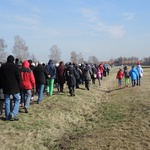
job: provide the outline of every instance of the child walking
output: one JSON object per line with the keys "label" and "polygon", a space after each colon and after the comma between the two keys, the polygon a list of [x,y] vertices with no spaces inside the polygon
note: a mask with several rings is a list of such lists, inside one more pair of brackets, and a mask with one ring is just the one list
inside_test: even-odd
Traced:
{"label": "child walking", "polygon": [[97,70],[97,77],[99,85],[100,87],[101,83],[101,72],[99,68]]}
{"label": "child walking", "polygon": [[118,79],[118,86],[121,87],[122,85],[122,79],[124,74],[122,70],[123,69],[119,69],[118,73],[117,71],[116,79]]}
{"label": "child walking", "polygon": [[128,87],[129,85],[129,78],[130,80],[129,72],[127,66],[124,67],[124,72],[125,82],[125,86]]}

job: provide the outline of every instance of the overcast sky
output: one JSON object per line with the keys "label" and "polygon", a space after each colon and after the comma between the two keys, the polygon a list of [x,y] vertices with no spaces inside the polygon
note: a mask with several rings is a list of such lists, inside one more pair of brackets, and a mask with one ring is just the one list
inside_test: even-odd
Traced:
{"label": "overcast sky", "polygon": [[88,60],[89,56],[96,56],[101,62],[112,58],[123,57],[128,57],[135,56],[141,58],[150,56],[150,0],[0,0],[0,38],[4,39],[7,45],[6,51],[11,55],[14,43],[14,38],[17,34],[25,41],[30,53],[35,55],[37,59],[44,62],[48,62],[50,53],[49,50],[55,43],[61,51],[61,59],[65,61],[69,61],[71,51],[76,51],[77,54],[81,52],[85,60]]}

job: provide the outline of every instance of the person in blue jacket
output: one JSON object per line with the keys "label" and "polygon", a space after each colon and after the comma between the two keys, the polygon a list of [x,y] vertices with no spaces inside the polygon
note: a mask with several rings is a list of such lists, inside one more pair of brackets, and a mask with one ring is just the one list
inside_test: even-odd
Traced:
{"label": "person in blue jacket", "polygon": [[53,93],[54,85],[54,81],[56,77],[56,67],[54,65],[52,60],[49,60],[48,65],[47,64],[46,69],[50,78],[47,79],[47,95],[50,95],[50,97]]}
{"label": "person in blue jacket", "polygon": [[139,78],[139,74],[137,70],[134,65],[133,65],[131,70],[130,70],[129,74],[131,78],[132,83],[132,87],[134,87],[136,84],[136,80],[140,79]]}

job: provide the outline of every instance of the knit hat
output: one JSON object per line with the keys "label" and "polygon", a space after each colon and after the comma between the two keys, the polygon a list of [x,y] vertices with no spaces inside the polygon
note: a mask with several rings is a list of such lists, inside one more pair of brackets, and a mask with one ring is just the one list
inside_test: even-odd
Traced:
{"label": "knit hat", "polygon": [[7,58],[7,62],[13,62],[15,60],[13,56],[11,55],[10,54]]}
{"label": "knit hat", "polygon": [[140,65],[140,62],[137,62],[137,65]]}

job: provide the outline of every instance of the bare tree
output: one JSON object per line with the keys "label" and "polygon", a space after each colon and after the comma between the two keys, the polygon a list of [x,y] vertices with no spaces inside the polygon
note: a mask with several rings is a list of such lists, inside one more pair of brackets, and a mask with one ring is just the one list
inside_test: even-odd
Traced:
{"label": "bare tree", "polygon": [[71,54],[71,59],[70,57],[71,62],[76,63],[78,62],[78,53],[77,55],[75,51],[72,51]]}
{"label": "bare tree", "polygon": [[143,60],[144,65],[150,65],[150,57],[145,57]]}
{"label": "bare tree", "polygon": [[80,64],[84,62],[84,58],[81,52],[80,54],[79,52],[78,57],[78,63],[80,63]]}
{"label": "bare tree", "polygon": [[97,60],[99,59],[94,56],[90,56],[89,59],[89,63],[96,64],[100,61]]}
{"label": "bare tree", "polygon": [[6,61],[7,53],[5,50],[5,49],[7,46],[5,43],[4,39],[0,39],[0,62],[2,62]]}
{"label": "bare tree", "polygon": [[50,59],[52,59],[54,63],[56,63],[60,62],[61,56],[61,51],[58,47],[57,45],[53,45],[50,49],[51,54],[50,55]]}
{"label": "bare tree", "polygon": [[28,59],[29,55],[28,48],[26,45],[25,41],[19,36],[17,36],[19,35],[15,36],[15,43],[13,47],[13,52],[16,58],[17,58],[22,61],[26,59]]}

